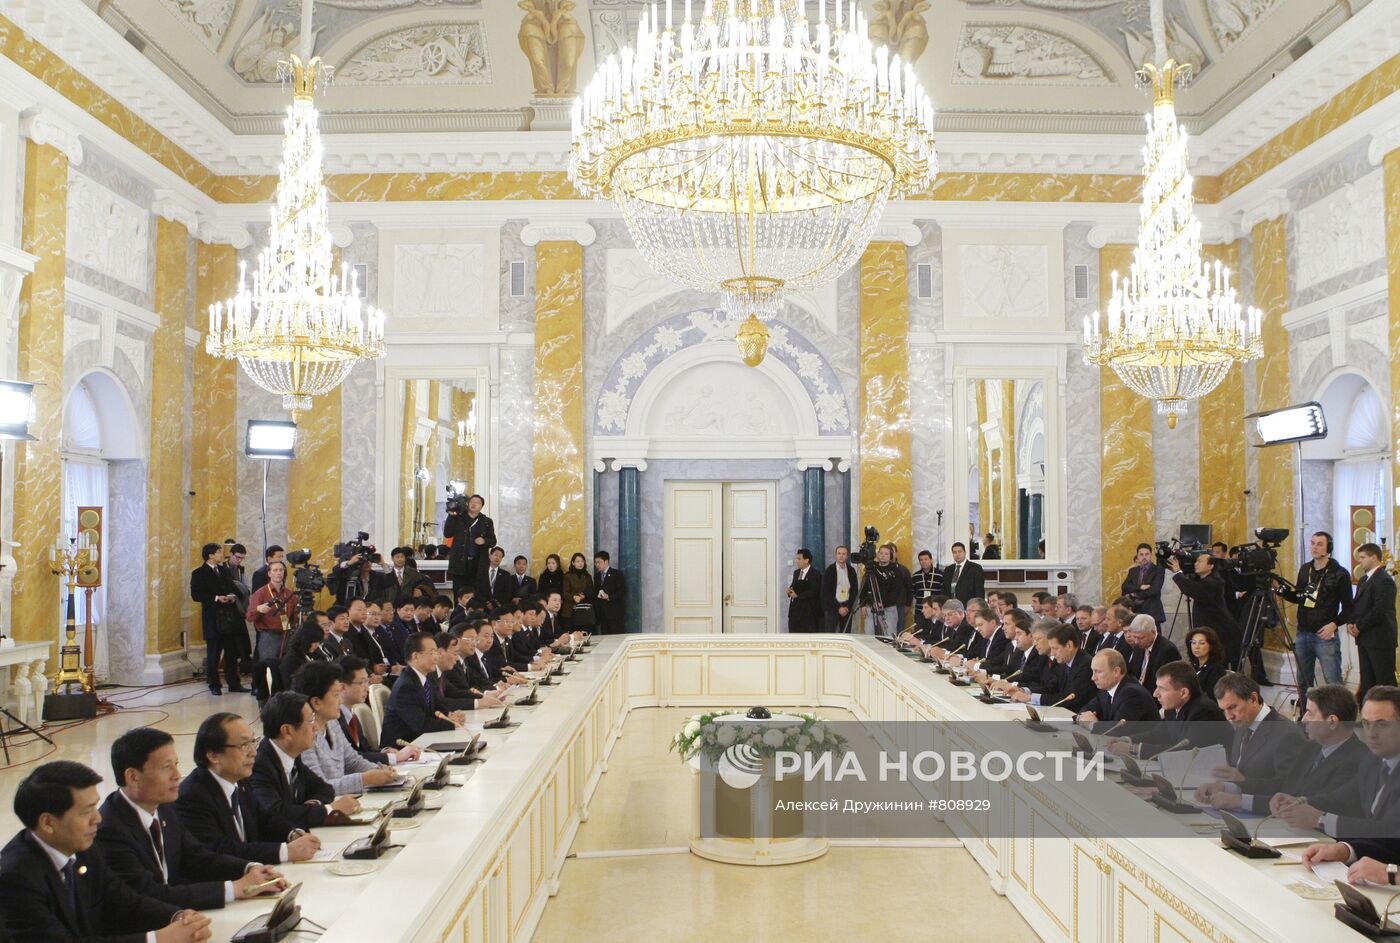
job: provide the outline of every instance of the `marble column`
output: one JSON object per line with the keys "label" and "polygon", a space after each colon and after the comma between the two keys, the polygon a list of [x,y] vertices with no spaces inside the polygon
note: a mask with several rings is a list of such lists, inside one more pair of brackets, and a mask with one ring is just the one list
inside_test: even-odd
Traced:
{"label": "marble column", "polygon": [[894,542],[904,560],[913,557],[912,435],[909,396],[909,318],[906,244],[895,242],[871,242],[860,262],[860,323],[859,346],[860,388],[860,527],[875,526],[881,531],[881,542]]}
{"label": "marble column", "polygon": [[[1247,527],[1245,452],[1246,448],[1244,424],[1244,371],[1253,366],[1237,366],[1231,368],[1220,385],[1199,402],[1198,457],[1201,521],[1213,524],[1214,539],[1235,545],[1246,541]],[[1219,261],[1230,268],[1238,285],[1240,246],[1236,243],[1204,246],[1206,261]]]}
{"label": "marble column", "polygon": [[622,571],[626,579],[627,591],[625,614],[625,630],[629,633],[641,632],[642,589],[641,584],[641,534],[640,471],[645,468],[645,462],[620,466],[615,464],[619,474],[618,524],[619,544],[617,555],[612,563]]}
{"label": "marble column", "polygon": [[[1400,350],[1400,123],[1396,123],[1377,133],[1370,142],[1369,155],[1372,164],[1383,167],[1387,254],[1388,301],[1388,336],[1390,356],[1392,403],[1400,402],[1400,357],[1395,356]],[[1393,554],[1400,543],[1400,505],[1400,490],[1396,490],[1393,499],[1389,546]],[[1391,408],[1391,422],[1392,469],[1400,460],[1400,409]]]}
{"label": "marble column", "polygon": [[173,652],[181,647],[182,618],[188,593],[184,480],[184,461],[188,446],[181,418],[190,400],[187,382],[185,331],[190,300],[190,235],[186,223],[164,217],[157,219],[155,311],[160,320],[152,338],[153,352],[150,383],[152,416],[147,509],[148,568],[151,595],[147,613],[147,655]]}
{"label": "marble column", "polygon": [[[1119,595],[1121,575],[1131,563],[1138,543],[1152,541],[1155,537],[1155,498],[1153,464],[1152,403],[1126,387],[1110,367],[1102,367],[1100,377],[1101,445],[1102,451],[1100,496],[1103,534],[1101,554],[1102,582],[1099,598],[1110,601]],[[1112,288],[1111,273],[1127,274],[1131,261],[1132,246],[1113,244],[1100,249],[1100,305],[1106,311]]]}
{"label": "marble column", "polygon": [[[201,562],[200,549],[206,543],[237,536],[236,512],[238,499],[236,469],[240,438],[236,423],[238,362],[208,354],[202,337],[194,352],[192,414],[191,489],[191,513],[189,566],[191,570]],[[233,246],[200,244],[196,248],[195,323],[203,325],[210,305],[228,298],[236,288],[237,253]],[[250,558],[257,561],[259,548],[254,547]]]}
{"label": "marble column", "polygon": [[81,155],[31,128],[25,148],[26,167],[23,192],[22,249],[38,257],[33,271],[23,283],[19,300],[17,379],[38,383],[34,390],[34,419],[30,428],[36,440],[16,443],[13,509],[14,570],[10,635],[19,642],[54,641],[59,637],[61,592],[59,579],[49,569],[48,550],[59,539],[62,510],[62,469],[63,353],[68,175],[70,162],[81,161]]}
{"label": "marble column", "polygon": [[[1263,312],[1262,332],[1264,355],[1255,365],[1257,408],[1262,412],[1290,405],[1289,336],[1282,320],[1289,308],[1286,254],[1286,226],[1281,207],[1275,207],[1276,213],[1252,226],[1254,286],[1254,302]],[[1295,529],[1295,487],[1294,446],[1276,446],[1258,449],[1259,518],[1255,526]],[[1280,572],[1290,573],[1298,564],[1297,548],[1307,543],[1297,541],[1295,533],[1279,549]]]}
{"label": "marble column", "polygon": [[[335,563],[332,547],[341,540],[342,504],[341,450],[342,446],[342,389],[338,386],[328,393],[313,397],[311,409],[298,414],[296,452],[287,469],[287,522],[289,547],[310,549],[312,561],[328,574]],[[328,604],[330,593],[323,593],[320,598],[321,604]]]}
{"label": "marble column", "polygon": [[[990,450],[985,427],[990,420],[986,390],[988,381],[975,381],[976,392],[977,428],[975,439],[977,444],[978,496],[978,527],[974,528],[974,533],[991,529],[993,514],[992,467],[989,460]],[[965,541],[972,535],[954,534],[953,541]]]}
{"label": "marble column", "polygon": [[1007,559],[1019,556],[1018,525],[1018,509],[1016,454],[1017,447],[1015,423],[1015,380],[1002,380],[1001,385],[1001,412],[999,424],[1001,429],[999,462],[1000,486],[1000,496],[996,535],[1002,546],[1002,558]]}
{"label": "marble column", "polygon": [[532,504],[532,554],[537,563],[553,552],[565,558],[584,547],[587,536],[587,506],[585,493],[586,453],[583,383],[583,247],[578,240],[549,240],[536,243],[535,374]]}
{"label": "marble column", "polygon": [[418,410],[417,405],[417,391],[420,380],[403,383],[404,393],[399,480],[391,485],[400,488],[399,498],[400,516],[397,524],[398,530],[393,542],[397,545],[411,544],[413,540],[414,502],[411,485],[415,462],[415,440]]}
{"label": "marble column", "polygon": [[475,447],[471,445],[463,445],[457,444],[456,434],[457,422],[465,419],[472,414],[476,393],[454,387],[451,392],[451,431],[453,444],[449,463],[451,478],[467,481],[470,491],[476,491],[475,458]]}
{"label": "marble column", "polygon": [[824,566],[826,561],[825,546],[825,473],[833,468],[829,460],[799,462],[803,475],[803,543],[810,551],[815,565]]}
{"label": "marble column", "polygon": [[[602,546],[602,529],[603,525],[602,510],[603,473],[605,469],[605,463],[601,461],[596,461],[593,467],[592,483],[593,487],[592,526],[592,550],[595,551]],[[568,560],[561,553],[561,561],[567,569]]]}

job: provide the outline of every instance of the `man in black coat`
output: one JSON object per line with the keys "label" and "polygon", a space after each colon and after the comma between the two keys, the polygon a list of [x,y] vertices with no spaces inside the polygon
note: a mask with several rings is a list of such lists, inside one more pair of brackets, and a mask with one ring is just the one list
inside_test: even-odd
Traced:
{"label": "man in black coat", "polygon": [[375,571],[369,554],[360,553],[342,561],[338,561],[327,578],[328,587],[335,596],[337,605],[348,607],[354,600],[371,600],[379,598],[384,587],[384,575]]}
{"label": "man in black coat", "polygon": [[599,550],[594,554],[596,596],[594,606],[597,623],[597,631],[601,634],[623,634],[626,630],[625,615],[626,581],[622,572],[610,565],[610,557],[607,551]]}
{"label": "man in black coat", "polygon": [[1351,614],[1352,622],[1347,631],[1356,639],[1360,664],[1360,697],[1374,685],[1396,685],[1395,656],[1397,645],[1396,582],[1382,565],[1382,551],[1375,543],[1367,543],[1357,549],[1357,559],[1365,573],[1358,584]]}
{"label": "man in black coat", "polygon": [[1161,752],[1186,747],[1200,749],[1214,745],[1228,747],[1233,740],[1233,732],[1223,713],[1210,695],[1202,690],[1196,674],[1188,662],[1177,661],[1165,664],[1158,669],[1153,697],[1162,707],[1161,722],[1154,724],[1139,725],[1124,739],[1115,739],[1107,748],[1110,753],[1122,756],[1134,750],[1143,758],[1149,758]]}
{"label": "man in black coat", "polygon": [[1216,702],[1234,730],[1227,754],[1227,765],[1213,770],[1216,780],[1198,788],[1195,794],[1198,801],[1211,802],[1218,791],[1230,791],[1230,785],[1249,781],[1258,792],[1277,791],[1293,766],[1300,751],[1305,748],[1307,740],[1299,725],[1262,702],[1258,683],[1243,674],[1231,671],[1216,684]]}
{"label": "man in black coat", "polygon": [[514,585],[510,588],[509,601],[515,605],[522,605],[535,602],[538,593],[536,581],[528,572],[529,564],[528,558],[523,555],[516,555],[513,561],[514,572],[510,576]]}
{"label": "man in black coat", "polygon": [[321,845],[318,837],[300,830],[293,822],[259,806],[247,784],[253,772],[257,740],[249,723],[237,714],[224,712],[211,715],[202,722],[194,738],[195,769],[182,781],[174,810],[187,831],[212,851],[266,864],[304,861],[313,857]]}
{"label": "man in black coat", "polygon": [[1040,706],[1062,706],[1071,711],[1076,711],[1093,701],[1099,692],[1094,682],[1090,657],[1079,649],[1080,637],[1077,627],[1060,623],[1046,632],[1049,653],[1055,664],[1053,669],[1046,673],[1042,687],[1037,691],[1019,687],[1010,692],[1014,701]]}
{"label": "man in black coat", "polygon": [[825,614],[827,631],[849,633],[855,621],[855,613],[859,588],[859,578],[855,567],[849,563],[849,548],[842,544],[835,549],[835,562],[827,567],[823,577],[821,591],[822,607]]}
{"label": "man in black coat", "polygon": [[1134,565],[1127,573],[1120,588],[1120,593],[1131,598],[1134,612],[1151,616],[1159,626],[1164,623],[1166,618],[1161,599],[1165,574],[1163,568],[1153,561],[1153,549],[1150,544],[1142,543],[1137,547]]}
{"label": "man in black coat", "polygon": [[385,706],[381,737],[381,746],[397,745],[400,740],[410,742],[427,732],[451,731],[466,721],[461,711],[454,711],[448,720],[437,716],[446,712],[447,705],[442,704],[434,681],[437,664],[437,647],[433,636],[426,633],[413,633],[405,643],[408,666],[394,685]]}
{"label": "man in black coat", "polygon": [[97,787],[102,777],[84,765],[70,761],[53,761],[37,767],[18,785],[12,802],[23,827],[0,851],[0,937],[18,943],[144,943],[152,932],[157,943],[193,943],[210,939],[209,918],[136,892],[108,868],[101,854],[92,848],[101,819]]}
{"label": "man in black coat", "polygon": [[1180,563],[1174,556],[1169,562],[1174,581],[1181,592],[1192,600],[1192,627],[1210,627],[1220,636],[1225,651],[1227,666],[1233,670],[1240,665],[1242,637],[1241,628],[1228,608],[1224,581],[1216,571],[1217,560],[1207,551],[1196,555],[1193,575],[1182,572]]}
{"label": "man in black coat", "polygon": [[1144,619],[1135,619],[1126,634],[1132,650],[1127,658],[1128,674],[1145,686],[1154,682],[1161,665],[1182,660],[1182,656],[1174,643],[1160,634],[1155,622],[1150,623]]}
{"label": "man in black coat", "polygon": [[485,499],[475,493],[469,497],[465,514],[450,510],[444,523],[444,537],[451,541],[451,550],[448,557],[447,574],[452,582],[454,599],[459,597],[461,588],[471,585],[476,591],[477,599],[485,601],[489,588],[485,580],[489,551],[497,544],[493,521],[482,513]]}
{"label": "man in black coat", "polygon": [[985,594],[984,588],[985,576],[980,564],[967,559],[967,551],[963,542],[956,542],[951,547],[953,562],[944,570],[943,584],[948,595],[959,600],[965,604],[972,598],[984,598]]}
{"label": "man in black coat", "polygon": [[804,632],[821,632],[823,627],[821,592],[821,577],[814,567],[810,549],[803,548],[796,551],[796,566],[787,593],[789,599],[788,620],[789,633]]}
{"label": "man in black coat", "polygon": [[268,866],[210,850],[186,830],[174,807],[181,779],[173,737],[163,731],[138,726],[115,739],[111,748],[114,776],[121,785],[101,805],[102,820],[96,843],[109,867],[137,892],[177,906],[203,910],[222,908],[227,903],[284,888],[280,873]]}
{"label": "man in black coat", "polygon": [[202,549],[203,564],[192,571],[190,578],[190,595],[192,600],[201,604],[201,623],[206,646],[206,677],[211,693],[221,694],[218,669],[220,658],[224,660],[224,672],[230,692],[246,692],[239,678],[239,661],[248,657],[248,639],[243,617],[234,607],[237,596],[235,586],[223,567],[223,546],[216,543],[206,543]]}
{"label": "man in black coat", "polygon": [[299,755],[312,747],[317,733],[314,722],[314,713],[305,696],[291,691],[284,691],[271,696],[261,714],[264,737],[258,749],[249,783],[254,800],[269,815],[292,822],[296,827],[305,829],[326,825],[350,824],[349,816],[359,808],[358,799],[349,795],[336,797],[333,787],[305,766]]}
{"label": "man in black coat", "polygon": [[1113,728],[1128,736],[1143,724],[1156,723],[1159,719],[1157,705],[1149,691],[1135,678],[1128,673],[1127,664],[1119,652],[1108,649],[1091,656],[1091,677],[1097,689],[1095,696],[1077,716],[1077,721],[1099,734]]}

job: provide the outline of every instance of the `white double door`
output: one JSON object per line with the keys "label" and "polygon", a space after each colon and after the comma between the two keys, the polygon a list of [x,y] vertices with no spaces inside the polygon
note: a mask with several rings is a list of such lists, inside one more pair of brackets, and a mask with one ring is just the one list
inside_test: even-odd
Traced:
{"label": "white double door", "polygon": [[779,600],[785,588],[777,579],[777,535],[776,482],[665,482],[664,530],[665,538],[665,631],[677,633],[747,633],[780,631]]}

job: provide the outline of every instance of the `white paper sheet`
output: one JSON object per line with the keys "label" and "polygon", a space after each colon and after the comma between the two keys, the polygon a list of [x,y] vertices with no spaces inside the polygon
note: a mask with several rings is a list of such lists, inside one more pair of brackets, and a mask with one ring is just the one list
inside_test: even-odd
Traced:
{"label": "white paper sheet", "polygon": [[1218,744],[1194,750],[1185,750],[1160,754],[1158,758],[1163,775],[1180,793],[1214,781],[1213,770],[1218,766],[1227,765],[1227,755],[1224,747]]}

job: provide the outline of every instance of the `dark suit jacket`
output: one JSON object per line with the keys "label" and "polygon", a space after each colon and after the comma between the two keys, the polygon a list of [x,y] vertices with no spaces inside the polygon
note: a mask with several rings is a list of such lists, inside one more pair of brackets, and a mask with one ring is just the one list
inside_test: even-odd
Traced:
{"label": "dark suit jacket", "polygon": [[268,568],[266,564],[256,569],[253,573],[250,584],[250,595],[256,593],[262,586],[269,584]]}
{"label": "dark suit jacket", "polygon": [[480,658],[474,653],[463,657],[464,669],[469,686],[484,691],[489,690],[499,678],[493,675],[488,660],[483,667],[484,656]]}
{"label": "dark suit jacket", "polygon": [[[837,563],[828,565],[823,575],[821,587],[822,608],[827,614],[836,615],[840,604],[836,601],[837,581]],[[845,564],[847,571],[849,591],[849,597],[845,604],[852,610],[856,609],[860,583],[855,567],[851,563]]]}
{"label": "dark suit jacket", "polygon": [[1205,696],[1197,696],[1178,709],[1165,711],[1160,723],[1140,726],[1129,733],[1133,740],[1143,743],[1142,755],[1147,758],[1185,740],[1191,748],[1202,748],[1216,744],[1229,748],[1235,733],[1216,703]]}
{"label": "dark suit jacket", "polygon": [[1351,612],[1352,622],[1359,630],[1356,642],[1359,647],[1394,652],[1397,646],[1396,585],[1394,578],[1382,567],[1378,567],[1358,584]]}
{"label": "dark suit jacket", "polygon": [[439,669],[429,679],[434,684],[438,710],[445,712],[474,709],[476,699],[465,682],[465,674],[453,678],[450,672],[444,672]]}
{"label": "dark suit jacket", "polygon": [[1185,572],[1174,574],[1173,578],[1181,592],[1192,600],[1192,628],[1202,626],[1214,628],[1227,649],[1227,658],[1237,659],[1241,642],[1241,630],[1227,603],[1225,584],[1222,577],[1215,573],[1203,578]]}
{"label": "dark suit jacket", "polygon": [[[1154,563],[1148,563],[1145,576],[1137,565],[1129,569],[1120,588],[1121,594],[1132,597],[1134,612],[1149,615],[1159,624],[1164,622],[1166,617],[1161,600],[1165,574],[1164,568]],[[1144,584],[1148,585],[1148,589],[1144,590],[1140,588]]]}
{"label": "dark suit jacket", "polygon": [[215,596],[235,595],[235,588],[232,581],[221,568],[216,570],[205,563],[190,572],[190,595],[192,600],[201,604],[202,629],[205,638],[221,637],[230,632],[235,623],[240,631],[246,632],[243,620],[239,618],[233,604],[215,603]]}
{"label": "dark suit jacket", "polygon": [[335,596],[337,605],[346,606],[355,599],[376,600],[381,597],[386,587],[384,574],[371,570],[366,577],[362,575],[358,567],[352,568],[336,566],[332,571],[327,580],[330,590]]}
{"label": "dark suit jacket", "polygon": [[359,732],[358,737],[347,721],[344,713],[337,719],[343,734],[352,747],[363,757],[372,762],[384,765],[388,765],[388,753],[372,748],[362,729],[357,724],[356,728]]}
{"label": "dark suit jacket", "polygon": [[538,630],[540,640],[542,645],[547,645],[557,640],[562,630],[557,616],[551,614],[546,611],[542,622]]}
{"label": "dark suit jacket", "polygon": [[[1309,797],[1310,804],[1326,812],[1336,813],[1338,817],[1335,837],[1344,840],[1351,838],[1400,838],[1400,766],[1386,777],[1382,761],[1368,750],[1355,776],[1333,792]],[[1384,783],[1385,790],[1373,815],[1372,807]]]}
{"label": "dark suit jacket", "polygon": [[492,608],[496,609],[504,606],[511,602],[515,586],[515,579],[514,574],[503,567],[497,570],[493,580],[490,576],[490,569],[488,564],[485,578],[488,582],[489,588],[489,597],[492,603]]}
{"label": "dark suit jacket", "polygon": [[534,660],[539,649],[543,646],[537,629],[521,627],[514,632],[510,638],[510,657],[512,662],[519,662],[527,665]]}
{"label": "dark suit jacket", "polygon": [[[944,584],[950,595],[965,603],[972,598],[983,598],[985,591],[984,586],[985,578],[983,568],[975,561],[967,560],[962,564],[952,563],[944,569]],[[954,576],[960,566],[961,570],[954,586]]]}
{"label": "dark suit jacket", "polygon": [[393,686],[385,706],[380,745],[393,746],[400,740],[411,742],[426,732],[453,730],[456,725],[436,717],[434,712],[454,709],[440,703],[435,687],[430,685],[431,691],[425,689],[412,669],[405,669],[399,681]]}
{"label": "dark suit jacket", "polygon": [[508,599],[515,603],[527,603],[534,602],[538,594],[537,585],[535,579],[527,574],[523,577],[511,571],[509,575],[511,585],[512,583]]}
{"label": "dark suit jacket", "polygon": [[1215,684],[1228,673],[1224,666],[1218,662],[1203,664],[1195,670],[1204,696],[1212,701],[1215,700]]}
{"label": "dark suit jacket", "polygon": [[[981,670],[1004,677],[1021,668],[1024,663],[1025,654],[1015,646],[1008,638],[1004,644],[997,646],[994,654],[987,656],[979,666]],[[1005,640],[1005,633],[999,631],[999,635]],[[1026,651],[1034,652],[1033,646]]]}
{"label": "dark suit jacket", "polygon": [[1104,636],[1097,628],[1091,628],[1089,631],[1081,634],[1081,649],[1091,655],[1096,654],[1103,643]]}
{"label": "dark suit jacket", "polygon": [[197,766],[181,783],[175,810],[186,830],[210,850],[243,859],[276,865],[280,860],[280,846],[286,842],[296,824],[262,807],[253,796],[246,782],[238,783],[240,812],[244,827],[244,837],[240,840],[230,807],[219,784],[207,769]]}
{"label": "dark suit jacket", "polygon": [[[455,582],[463,584],[469,583],[477,587],[477,598],[484,600],[484,593],[487,589],[485,576],[489,563],[489,551],[497,544],[493,520],[482,513],[473,519],[463,514],[450,516],[444,526],[444,536],[452,538],[452,545],[448,559],[447,574]],[[483,544],[475,544],[476,537],[484,538]]]}
{"label": "dark suit jacket", "polygon": [[[1143,650],[1134,647],[1128,661],[1128,675],[1137,680],[1150,689],[1155,685],[1156,674],[1162,665],[1175,661],[1182,660],[1177,646],[1162,635],[1158,635],[1149,649]],[[1145,660],[1146,676],[1142,675]]]}
{"label": "dark suit jacket", "polygon": [[389,658],[388,654],[365,625],[352,624],[346,635],[351,653],[368,662],[372,666],[378,664],[389,664]]}
{"label": "dark suit jacket", "polygon": [[[263,811],[274,817],[292,822],[294,826],[306,829],[324,824],[329,810],[329,805],[335,798],[335,789],[306,767],[299,756],[294,762],[299,782],[294,790],[276,752],[271,738],[264,738],[258,748],[253,771],[248,781],[253,798]],[[307,804],[313,800],[318,804]]]}
{"label": "dark suit jacket", "polygon": [[822,585],[822,576],[815,566],[810,566],[804,578],[801,568],[794,569],[789,588],[797,594],[789,600],[788,617],[788,632],[821,632],[823,618],[821,593]]}
{"label": "dark suit jacket", "polygon": [[322,643],[321,650],[330,654],[330,660],[339,660],[347,654],[353,654],[353,644],[349,637],[348,632],[343,641],[332,631]]}
{"label": "dark suit jacket", "polygon": [[20,831],[0,851],[0,936],[16,943],[144,943],[146,932],[164,928],[180,908],[137,893],[109,869],[100,853],[93,849],[75,855],[80,872],[75,877],[76,912],[59,873],[48,856],[26,829]]}
{"label": "dark suit jacket", "polygon": [[382,574],[376,597],[378,601],[392,605],[399,597],[411,595],[414,587],[420,583],[426,582],[431,583],[430,578],[411,566],[405,566],[402,575],[402,582],[392,568],[387,572]]}
{"label": "dark suit jacket", "polygon": [[1277,785],[1282,783],[1300,751],[1304,749],[1307,741],[1301,727],[1275,710],[1270,710],[1248,742],[1244,744],[1245,727],[1235,729],[1228,755],[1230,764],[1242,773],[1245,779],[1257,783],[1256,789],[1277,791]]}
{"label": "dark suit jacket", "polygon": [[393,623],[383,622],[371,633],[375,641],[388,659],[390,664],[401,665],[405,663],[402,641],[407,636],[402,634],[396,629],[397,618]]}
{"label": "dark suit jacket", "polygon": [[1051,680],[1045,690],[1041,691],[1041,705],[1052,706],[1063,700],[1062,707],[1075,712],[1085,709],[1084,705],[1092,703],[1098,692],[1091,675],[1091,657],[1082,651],[1077,653],[1069,665],[1056,665],[1049,676]]}
{"label": "dark suit jacket", "polygon": [[[618,634],[625,631],[625,620],[626,580],[621,570],[611,565],[603,576],[594,573],[595,589],[594,606],[599,632],[609,634]],[[597,595],[605,591],[609,598],[604,600]]]}
{"label": "dark suit jacket", "polygon": [[183,908],[202,910],[222,908],[225,903],[224,882],[236,880],[244,874],[248,861],[210,850],[187,832],[173,806],[160,806],[157,810],[168,877],[163,874],[151,840],[137,813],[118,790],[109,795],[100,808],[102,818],[95,844],[110,868],[138,893]]}
{"label": "dark suit jacket", "polygon": [[1093,711],[1099,720],[1094,729],[1098,732],[1103,732],[1123,721],[1128,722],[1117,730],[1117,735],[1129,735],[1144,724],[1154,723],[1159,720],[1158,706],[1149,691],[1132,677],[1124,677],[1110,699],[1108,691],[1100,689],[1083,710]]}
{"label": "dark suit jacket", "polygon": [[1356,736],[1351,736],[1326,757],[1319,760],[1321,748],[1311,740],[1297,755],[1293,764],[1281,781],[1274,783],[1257,783],[1247,780],[1239,784],[1240,792],[1252,796],[1251,812],[1268,815],[1271,796],[1280,792],[1294,796],[1313,797],[1337,793],[1344,790],[1354,791],[1359,770],[1372,754]]}

